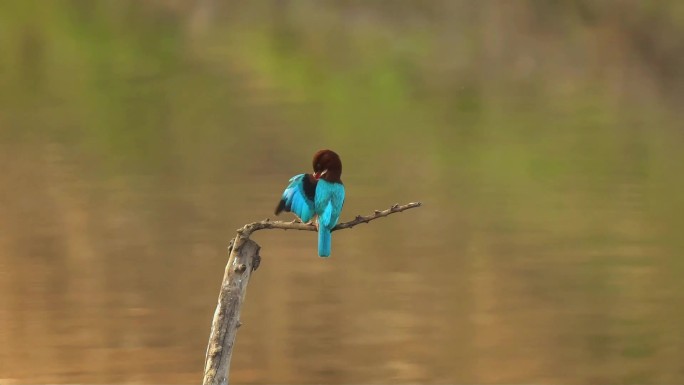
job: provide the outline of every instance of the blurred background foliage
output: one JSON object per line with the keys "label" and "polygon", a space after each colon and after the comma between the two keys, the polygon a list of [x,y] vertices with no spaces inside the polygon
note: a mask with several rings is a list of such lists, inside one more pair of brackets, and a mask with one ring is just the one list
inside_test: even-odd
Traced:
{"label": "blurred background foliage", "polygon": [[226,255],[225,246],[237,226],[269,216],[289,176],[308,170],[312,152],[327,146],[341,153],[348,196],[343,219],[411,199],[424,201],[424,208],[334,236],[332,260],[315,259],[315,236],[290,232],[258,234],[265,260],[250,287],[232,366],[235,383],[675,383],[684,381],[684,261],[684,171],[682,105],[684,98],[684,3],[674,0],[552,1],[530,0],[335,1],[13,0],[0,2],[0,236],[0,383],[190,383],[200,379],[206,341]]}

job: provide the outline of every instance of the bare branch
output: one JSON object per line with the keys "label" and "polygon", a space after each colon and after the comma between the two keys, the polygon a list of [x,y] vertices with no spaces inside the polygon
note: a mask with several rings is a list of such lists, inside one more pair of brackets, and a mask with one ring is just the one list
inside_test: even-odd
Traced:
{"label": "bare branch", "polygon": [[[272,229],[316,231],[316,227],[311,223],[272,221],[267,219],[262,221],[248,224],[237,230],[237,235],[231,242],[229,246],[229,256],[225,271],[218,302],[212,323],[209,342],[206,353],[203,385],[227,385],[229,377],[229,367],[237,330],[242,324],[239,319],[241,306],[244,300],[246,289],[252,272],[256,270],[261,260],[259,253],[260,247],[248,237],[254,232],[263,229]],[[373,214],[365,216],[358,216],[350,221],[338,224],[332,231],[350,228],[362,223],[421,206],[421,202],[415,202],[404,205],[396,204],[383,211],[375,210]]]}
{"label": "bare branch", "polygon": [[229,248],[229,257],[225,270],[217,305],[212,322],[209,341],[206,353],[203,385],[227,385],[229,377],[229,367],[237,330],[241,326],[240,311],[245,296],[247,285],[252,273],[258,266],[260,259],[259,252],[260,248],[254,241],[244,238],[240,240],[237,236]]}
{"label": "bare branch", "polygon": [[[248,224],[237,230],[238,234],[248,238],[254,232],[259,230],[268,229],[296,230],[311,231],[317,231],[316,226],[311,223],[303,223],[297,219],[289,222],[281,221],[271,221],[269,218],[261,221]],[[337,224],[332,230],[333,231],[351,228],[361,223],[367,223],[373,220],[387,216],[391,214],[401,212],[413,208],[421,206],[422,202],[414,202],[403,205],[396,204],[385,210],[375,210],[373,214],[364,216],[358,215],[353,220],[346,222]]]}

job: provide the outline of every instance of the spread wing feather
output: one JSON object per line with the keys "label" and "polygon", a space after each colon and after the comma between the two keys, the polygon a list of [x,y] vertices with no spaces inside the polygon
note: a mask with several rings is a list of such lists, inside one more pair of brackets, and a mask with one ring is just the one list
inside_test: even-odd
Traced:
{"label": "spread wing feather", "polygon": [[304,222],[310,221],[314,214],[314,198],[316,185],[316,181],[310,174],[300,174],[291,178],[288,185],[285,189],[282,195],[281,200],[275,210],[276,215],[283,211],[292,212],[295,214]]}

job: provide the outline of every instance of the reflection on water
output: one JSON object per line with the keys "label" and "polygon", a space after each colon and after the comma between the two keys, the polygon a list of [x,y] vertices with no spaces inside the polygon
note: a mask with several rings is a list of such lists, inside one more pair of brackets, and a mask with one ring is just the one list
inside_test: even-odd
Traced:
{"label": "reflection on water", "polygon": [[[681,229],[684,205],[681,118],[661,106],[656,92],[642,92],[641,83],[625,83],[595,69],[602,63],[566,63],[545,55],[550,48],[524,39],[513,20],[501,25],[496,8],[443,2],[413,12],[407,2],[395,10],[399,25],[358,4],[332,7],[309,4],[234,5],[239,16],[210,2],[197,2],[197,8],[153,2],[57,2],[0,6],[5,35],[0,41],[0,165],[0,383],[195,383],[201,378],[206,342],[227,255],[225,249],[236,228],[270,215],[289,176],[308,170],[311,154],[320,147],[332,147],[342,155],[348,196],[342,220],[399,202],[422,200],[424,207],[335,234],[332,259],[317,259],[314,233],[266,231],[254,235],[262,247],[263,264],[251,280],[232,364],[232,379],[239,383],[512,383],[681,382],[684,378],[684,297]],[[526,50],[512,70],[502,64],[514,59],[496,36]],[[632,72],[635,63],[610,57],[616,71]],[[548,38],[576,49],[586,42],[553,35]],[[607,37],[599,34],[595,44],[608,44]],[[477,15],[480,25],[472,25],[467,15]]]}

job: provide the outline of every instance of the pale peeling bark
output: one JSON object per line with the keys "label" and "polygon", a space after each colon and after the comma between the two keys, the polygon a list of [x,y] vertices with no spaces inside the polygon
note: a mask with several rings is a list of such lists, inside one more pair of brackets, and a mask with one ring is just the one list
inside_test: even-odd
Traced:
{"label": "pale peeling bark", "polygon": [[237,331],[240,326],[239,320],[241,305],[244,299],[251,272],[257,268],[260,261],[259,252],[260,247],[256,243],[239,234],[234,241],[226,267],[217,305],[213,319],[209,342],[206,354],[203,385],[228,385],[229,367]]}

